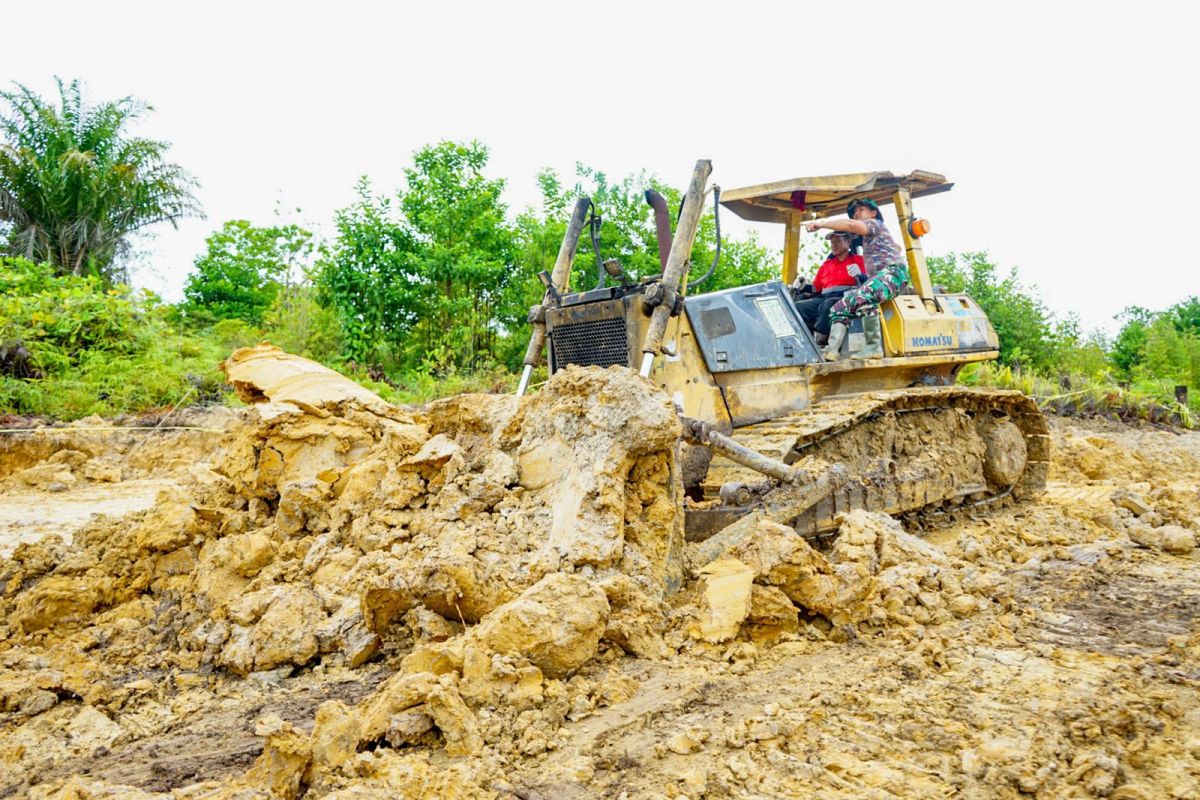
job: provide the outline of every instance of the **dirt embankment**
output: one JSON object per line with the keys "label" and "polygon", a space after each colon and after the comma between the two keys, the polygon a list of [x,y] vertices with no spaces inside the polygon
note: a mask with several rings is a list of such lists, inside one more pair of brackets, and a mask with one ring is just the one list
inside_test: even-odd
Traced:
{"label": "dirt embankment", "polygon": [[[832,547],[818,552],[780,526],[765,524],[751,536],[701,547],[683,544],[676,421],[666,398],[623,370],[566,370],[534,397],[463,396],[407,414],[310,363],[258,349],[238,353],[227,369],[253,406],[215,447],[188,450],[150,506],[91,520],[73,534],[21,542],[0,566],[0,796],[71,797],[875,797],[1200,797],[1200,559],[1200,435],[1056,423],[1053,481],[1045,501],[915,538],[883,514],[851,513]],[[150,476],[126,470],[118,451],[59,456],[72,446],[10,471],[0,499],[36,520],[42,507],[85,492],[113,492]],[[79,480],[54,491],[20,477],[67,469]],[[113,482],[87,476],[89,463],[122,468]],[[71,523],[50,521],[46,531],[70,533]]]}

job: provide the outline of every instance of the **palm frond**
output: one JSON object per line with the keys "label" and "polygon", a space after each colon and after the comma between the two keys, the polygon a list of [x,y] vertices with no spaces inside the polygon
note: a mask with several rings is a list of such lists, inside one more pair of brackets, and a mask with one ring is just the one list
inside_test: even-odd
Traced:
{"label": "palm frond", "polygon": [[130,252],[129,236],[163,221],[175,225],[183,218],[203,215],[194,191],[199,184],[185,169],[167,160],[168,142],[125,135],[129,124],[152,109],[149,105],[130,96],[103,103],[91,103],[81,80],[65,82],[57,77],[58,105],[51,104],[21,83],[0,95],[0,222],[8,223],[5,243],[10,251],[53,263],[62,274],[95,270],[108,280],[123,274],[122,261]]}

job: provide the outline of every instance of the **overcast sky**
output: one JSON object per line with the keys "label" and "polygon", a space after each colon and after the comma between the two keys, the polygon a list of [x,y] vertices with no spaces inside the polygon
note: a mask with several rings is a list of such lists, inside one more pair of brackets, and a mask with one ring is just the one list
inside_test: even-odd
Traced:
{"label": "overcast sky", "polygon": [[[1112,317],[1129,304],[1160,308],[1200,291],[1200,266],[1192,240],[1190,190],[1200,183],[1196,117],[1198,68],[1196,3],[872,3],[497,3],[47,2],[8,6],[0,76],[50,94],[53,75],[84,78],[96,100],[134,94],[156,108],[137,132],[169,140],[172,157],[198,177],[207,218],[157,230],[137,281],[175,300],[207,233],[232,217],[271,225],[277,203],[303,209],[298,219],[318,226],[349,201],[358,175],[368,175],[380,190],[397,187],[414,148],[443,139],[478,139],[492,148],[491,173],[508,179],[507,201],[514,210],[538,200],[535,172],[549,166],[569,176],[577,159],[618,176],[643,168],[682,188],[697,157],[713,159],[715,181],[728,188],[798,176],[874,170],[941,172],[957,184],[951,193],[917,201],[917,212],[933,221],[926,252],[982,249],[1036,287],[1054,312],[1077,312],[1087,326],[1113,329]],[[763,227],[765,243],[781,247],[782,229]]]}

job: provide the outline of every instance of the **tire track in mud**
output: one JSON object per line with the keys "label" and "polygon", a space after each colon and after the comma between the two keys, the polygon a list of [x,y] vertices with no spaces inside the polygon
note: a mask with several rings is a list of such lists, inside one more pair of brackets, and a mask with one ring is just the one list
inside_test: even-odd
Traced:
{"label": "tire track in mud", "polygon": [[1108,503],[1110,494],[1117,487],[1111,486],[1075,486],[1060,482],[1052,482],[1047,485],[1043,501],[1061,504],[1081,504],[1101,507]]}
{"label": "tire track in mud", "polygon": [[1140,559],[1129,569],[1119,571],[1109,564],[1099,563],[1103,553],[1097,548],[1073,547],[1079,558],[1074,562],[1052,560],[1040,564],[1036,574],[1025,573],[1017,591],[1019,595],[1037,599],[1043,608],[1030,630],[1033,640],[1065,648],[1126,657],[1151,654],[1167,648],[1173,638],[1186,636],[1196,629],[1200,614],[1200,567],[1194,559],[1184,560],[1150,556]]}

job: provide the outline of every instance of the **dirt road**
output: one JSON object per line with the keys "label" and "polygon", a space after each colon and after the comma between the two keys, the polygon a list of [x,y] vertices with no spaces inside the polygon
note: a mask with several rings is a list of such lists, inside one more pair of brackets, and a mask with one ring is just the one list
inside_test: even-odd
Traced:
{"label": "dirt road", "polygon": [[142,478],[117,483],[85,486],[74,491],[58,493],[49,496],[44,492],[33,489],[9,491],[4,494],[4,502],[0,509],[0,557],[8,557],[17,545],[27,542],[35,542],[48,535],[59,535],[69,544],[73,532],[90,520],[93,515],[121,516],[150,508],[159,492],[177,486],[171,478]]}

